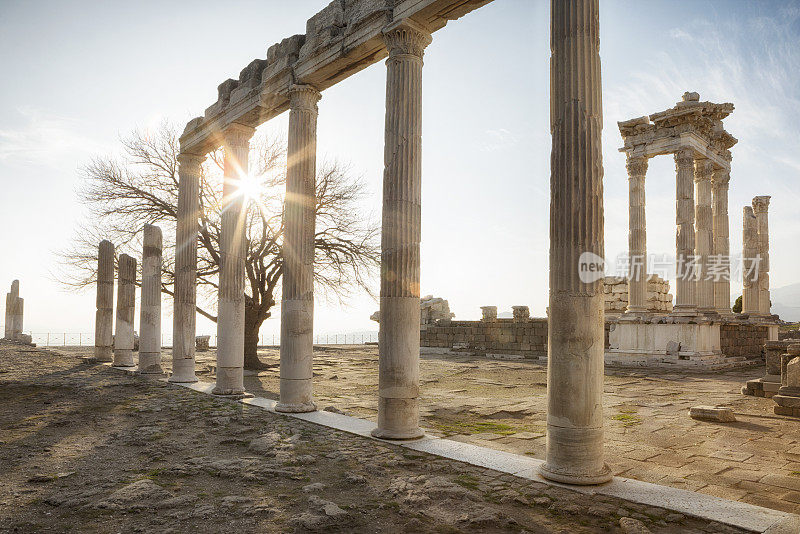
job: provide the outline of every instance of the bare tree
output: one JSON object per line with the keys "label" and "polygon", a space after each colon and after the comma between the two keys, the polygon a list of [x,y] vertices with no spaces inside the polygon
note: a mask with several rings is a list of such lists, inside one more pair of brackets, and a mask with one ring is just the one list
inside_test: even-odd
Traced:
{"label": "bare tree", "polygon": [[[59,253],[62,267],[56,275],[57,281],[78,291],[96,282],[97,244],[103,238],[115,243],[118,252],[139,253],[144,223],[159,224],[164,230],[164,273],[161,292],[174,296],[174,241],[178,199],[178,133],[171,125],[163,124],[155,133],[136,131],[122,140],[122,156],[96,157],[81,169],[83,183],[77,194],[90,211],[87,221],[79,227],[70,246]],[[251,162],[247,187],[246,261],[245,330],[245,367],[251,369],[264,368],[256,353],[260,326],[270,317],[275,306],[282,274],[283,206],[286,174],[285,143],[280,139],[257,135],[251,144]],[[315,286],[325,296],[342,300],[357,288],[372,293],[372,279],[380,257],[378,244],[379,226],[369,217],[361,217],[356,206],[365,193],[361,181],[351,176],[348,167],[335,162],[321,165],[317,174],[315,252]],[[217,320],[215,313],[219,271],[222,191],[222,154],[220,150],[210,154],[201,172],[197,279],[198,287],[198,313],[213,321]]]}

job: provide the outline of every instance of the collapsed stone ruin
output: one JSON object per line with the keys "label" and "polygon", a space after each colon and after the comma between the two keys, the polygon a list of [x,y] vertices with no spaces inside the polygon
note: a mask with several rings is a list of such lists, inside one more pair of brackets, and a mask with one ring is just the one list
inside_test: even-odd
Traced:
{"label": "collapsed stone ruin", "polygon": [[[430,325],[436,324],[439,321],[449,321],[456,315],[450,311],[449,302],[444,299],[428,295],[420,299],[420,325],[422,329]],[[380,323],[380,310],[375,312],[370,316],[370,320]]]}
{"label": "collapsed stone ruin", "polygon": [[[646,311],[652,313],[671,313],[673,309],[673,296],[670,292],[669,282],[654,274],[650,274],[647,278],[645,305]],[[627,277],[606,276],[604,280],[605,310],[606,315],[618,315],[626,312],[629,305],[629,286]]]}

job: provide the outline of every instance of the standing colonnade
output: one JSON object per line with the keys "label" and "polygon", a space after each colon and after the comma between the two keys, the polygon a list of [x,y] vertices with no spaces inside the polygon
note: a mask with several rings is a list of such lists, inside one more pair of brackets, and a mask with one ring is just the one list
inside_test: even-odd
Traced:
{"label": "standing colonnade", "polygon": [[[258,125],[289,109],[280,361],[280,398],[277,411],[299,412],[316,410],[313,398],[313,306],[317,103],[322,90],[387,55],[386,102],[381,248],[378,422],[372,435],[386,439],[415,439],[424,435],[419,426],[420,266],[422,155],[422,81],[424,49],[432,42],[431,33],[480,5],[449,0],[425,2],[395,2],[389,11],[372,2],[332,3],[308,22],[307,35],[291,37],[269,48],[267,60],[254,60],[239,76],[220,85],[218,101],[203,116],[190,121],[181,139],[176,243],[172,382],[196,382],[195,363],[197,244],[200,218],[199,183],[205,154],[221,146],[224,150],[224,179],[218,324],[217,381],[213,393],[221,395],[243,395],[244,305],[246,206],[237,185],[248,172],[249,141]],[[583,281],[578,263],[584,252],[603,255],[602,124],[598,0],[551,0],[551,127],[552,137],[550,291],[551,327],[548,354],[548,418],[547,457],[541,475],[565,483],[592,484],[608,480],[612,475],[603,460],[603,421],[602,414],[604,311],[602,281]],[[109,353],[113,291],[114,246],[104,240],[99,250],[97,351],[98,359]],[[319,25],[332,16],[344,18],[345,29],[334,34]],[[645,159],[636,191],[643,224]],[[645,251],[643,228],[631,245]],[[146,270],[151,274],[155,260],[145,258]],[[154,367],[148,344],[147,369]],[[336,40],[352,40],[348,47]]]}

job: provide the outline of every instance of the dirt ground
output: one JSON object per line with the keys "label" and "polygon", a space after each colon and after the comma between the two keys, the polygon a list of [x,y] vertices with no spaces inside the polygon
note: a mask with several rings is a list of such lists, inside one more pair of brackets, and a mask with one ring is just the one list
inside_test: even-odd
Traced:
{"label": "dirt ground", "polygon": [[[611,369],[606,371],[604,399],[606,459],[616,475],[662,484],[800,514],[800,420],[772,414],[773,400],[741,395],[740,390],[745,381],[763,375],[762,367],[727,371],[637,370]],[[546,365],[530,360],[500,361],[481,357],[423,354],[421,360],[421,423],[435,435],[544,459],[545,451]],[[315,394],[320,408],[331,407],[359,417],[375,420],[377,413],[377,346],[315,346]],[[277,400],[279,351],[272,348],[259,351],[260,357],[273,368],[245,378],[246,389],[257,395]],[[723,424],[696,421],[687,417],[690,406],[710,404],[731,407],[736,414],[737,423]],[[201,380],[214,381],[214,351],[198,353],[198,372]],[[164,362],[168,367],[171,355],[165,352]]]}
{"label": "dirt ground", "polygon": [[[621,532],[644,526],[654,532],[738,532],[731,528],[608,497],[585,495],[342,433],[294,419],[142,377],[127,375],[106,366],[83,363],[76,355],[0,344],[0,463],[4,477],[0,490],[0,532],[307,532]],[[326,382],[337,382],[326,368]]]}

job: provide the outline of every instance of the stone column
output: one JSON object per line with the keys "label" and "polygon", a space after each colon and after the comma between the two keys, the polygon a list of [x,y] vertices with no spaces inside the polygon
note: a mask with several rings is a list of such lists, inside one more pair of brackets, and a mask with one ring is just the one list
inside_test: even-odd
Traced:
{"label": "stone column", "polygon": [[141,374],[162,374],[163,370],[161,366],[161,280],[162,258],[162,233],[159,227],[147,224],[144,227],[142,266],[141,306],[140,313],[140,336],[138,369]]}
{"label": "stone column", "polygon": [[10,326],[9,339],[16,340],[22,332],[23,303],[19,296],[19,280],[14,280],[11,285],[10,300],[11,301],[9,318]]}
{"label": "stone column", "polygon": [[559,482],[574,484],[596,484],[609,480],[612,475],[603,458],[603,428],[602,401],[604,373],[604,305],[602,272],[592,277],[581,276],[580,262],[586,253],[602,257],[604,253],[601,78],[599,48],[599,0],[551,0],[551,125],[552,141],[551,164],[549,342],[548,347],[548,396],[546,461],[539,470],[543,477]]}
{"label": "stone column", "polygon": [[135,296],[136,268],[136,260],[129,255],[123,254],[119,256],[116,316],[114,339],[113,366],[128,367],[133,367]]}
{"label": "stone column", "polygon": [[720,315],[727,316],[732,315],[730,296],[730,251],[729,230],[728,197],[730,174],[729,169],[715,169],[712,178],[713,212],[714,254],[720,261],[719,279],[714,282],[714,296],[715,308]]}
{"label": "stone column", "polygon": [[95,341],[95,359],[99,362],[112,362],[113,333],[113,322],[114,318],[113,311],[114,269],[114,245],[106,239],[99,243],[98,252],[97,289],[96,302]]}
{"label": "stone column", "polygon": [[6,300],[4,328],[4,339],[11,339],[11,333],[13,317],[13,302],[12,298],[11,293],[6,293]]}
{"label": "stone column", "polygon": [[310,85],[294,85],[290,90],[290,108],[287,157],[287,173],[283,251],[283,270],[281,316],[280,361],[280,399],[275,411],[288,412],[307,412],[317,410],[313,400],[313,323],[314,247],[316,194],[315,190],[317,103],[322,95]]}
{"label": "stone column", "polygon": [[173,319],[172,373],[168,381],[181,383],[196,382],[195,367],[196,303],[196,280],[199,198],[199,179],[204,156],[186,153],[182,153],[178,156],[179,166],[178,213],[176,229],[175,256],[175,281]]}
{"label": "stone column", "polygon": [[707,159],[696,159],[695,164],[695,174],[694,178],[696,190],[695,218],[696,222],[695,235],[695,254],[698,267],[698,278],[696,282],[696,294],[698,311],[705,314],[712,314],[716,312],[714,300],[714,289],[713,278],[709,278],[710,256],[713,250],[712,182],[713,163]]}
{"label": "stone column", "polygon": [[414,439],[424,435],[419,425],[420,269],[421,211],[422,93],[423,50],[431,41],[430,31],[411,20],[400,20],[383,30],[383,37],[390,56],[387,60],[385,134],[381,250],[380,328],[379,333],[379,386],[378,427],[371,433],[377,437],[391,439]]}
{"label": "stone column", "polygon": [[676,222],[677,226],[676,241],[676,261],[678,266],[676,284],[676,304],[673,309],[673,315],[693,316],[697,314],[696,293],[696,280],[688,268],[692,261],[695,254],[695,231],[694,227],[695,217],[694,194],[694,155],[691,149],[685,148],[675,153],[676,171]]}
{"label": "stone column", "polygon": [[761,258],[758,271],[758,277],[756,281],[759,293],[758,298],[758,303],[759,314],[763,316],[771,316],[771,299],[769,287],[769,240],[768,217],[768,209],[771,197],[769,196],[759,196],[753,198],[752,204],[753,210],[757,220],[758,232],[758,253]]}
{"label": "stone column", "polygon": [[217,372],[216,384],[212,393],[219,395],[243,395],[244,335],[245,231],[246,208],[244,204],[245,198],[239,190],[239,182],[248,172],[249,141],[255,131],[252,127],[232,123],[224,132],[224,176],[220,247],[220,264],[217,333]]}
{"label": "stone column", "polygon": [[646,157],[632,157],[628,155],[626,164],[629,182],[629,258],[630,262],[629,273],[629,303],[627,307],[627,313],[647,313],[646,301],[647,287],[647,264],[645,194],[645,179],[648,166],[648,161]]}
{"label": "stone column", "polygon": [[743,286],[742,307],[742,313],[755,317],[759,314],[759,289],[757,280],[755,278],[755,266],[753,263],[759,252],[758,222],[751,206],[745,206],[743,212],[743,246],[742,269]]}

